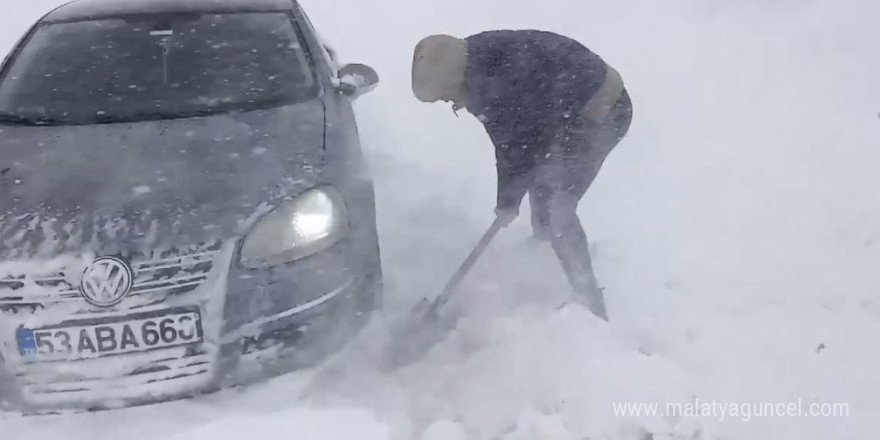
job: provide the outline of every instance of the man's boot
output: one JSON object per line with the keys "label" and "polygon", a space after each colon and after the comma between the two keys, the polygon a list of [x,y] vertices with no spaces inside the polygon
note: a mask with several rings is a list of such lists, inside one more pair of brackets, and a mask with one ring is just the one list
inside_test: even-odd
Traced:
{"label": "man's boot", "polygon": [[590,269],[579,268],[571,271],[567,270],[570,285],[573,291],[573,302],[584,305],[595,315],[603,320],[608,321],[607,313],[605,305],[603,289],[598,287],[595,277]]}

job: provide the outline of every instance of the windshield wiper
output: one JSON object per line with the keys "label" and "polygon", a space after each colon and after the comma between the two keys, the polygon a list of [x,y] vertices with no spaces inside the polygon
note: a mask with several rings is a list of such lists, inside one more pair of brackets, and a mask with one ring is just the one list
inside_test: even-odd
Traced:
{"label": "windshield wiper", "polygon": [[0,113],[0,124],[9,124],[31,126],[45,126],[58,125],[59,121],[46,118],[36,119],[32,119],[19,115],[7,113]]}
{"label": "windshield wiper", "polygon": [[129,115],[102,115],[95,118],[94,121],[97,124],[106,124],[144,121],[201,117],[230,112],[229,110],[221,108],[208,109],[192,111],[170,112],[152,112],[140,113]]}

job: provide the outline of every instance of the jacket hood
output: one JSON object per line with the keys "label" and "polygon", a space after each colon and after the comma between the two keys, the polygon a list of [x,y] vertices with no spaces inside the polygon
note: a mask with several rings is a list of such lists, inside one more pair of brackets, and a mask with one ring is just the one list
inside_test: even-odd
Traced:
{"label": "jacket hood", "polygon": [[56,255],[62,252],[93,250],[108,253],[162,246],[188,246],[243,233],[253,218],[279,201],[316,184],[323,160],[324,108],[321,101],[316,101],[276,109],[198,118],[84,126],[38,127],[0,126],[0,259],[27,258]]}
{"label": "jacket hood", "polygon": [[465,41],[458,38],[446,35],[434,35],[425,38],[417,44],[414,53],[412,72],[412,81],[413,91],[418,100],[425,102],[435,102],[441,100],[452,100],[461,103],[466,97],[465,79],[467,64],[467,46]]}

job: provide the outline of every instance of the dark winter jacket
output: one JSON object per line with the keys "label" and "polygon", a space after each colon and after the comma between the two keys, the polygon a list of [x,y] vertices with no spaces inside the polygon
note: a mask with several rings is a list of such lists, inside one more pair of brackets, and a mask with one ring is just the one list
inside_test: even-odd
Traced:
{"label": "dark winter jacket", "polygon": [[549,146],[576,114],[602,86],[606,72],[606,64],[601,58],[576,41],[550,32],[532,30],[516,31],[505,30],[484,32],[467,38],[468,60],[466,79],[468,94],[467,109],[483,122],[496,150],[498,181],[498,209],[518,207],[529,188],[531,171],[541,159],[547,156]]}

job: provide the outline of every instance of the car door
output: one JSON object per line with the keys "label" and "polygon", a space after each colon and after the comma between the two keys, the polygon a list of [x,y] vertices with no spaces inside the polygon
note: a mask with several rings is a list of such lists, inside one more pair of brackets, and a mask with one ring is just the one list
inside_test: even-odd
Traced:
{"label": "car door", "polygon": [[[361,157],[359,133],[353,106],[353,99],[341,91],[339,73],[343,66],[339,58],[338,54],[315,27],[301,6],[297,4],[295,12],[299,21],[305,26],[304,32],[307,40],[311,46],[310,51],[313,55],[320,80],[325,86],[324,100],[326,120],[326,126],[325,147],[329,155],[341,155],[346,157],[346,162],[356,157],[355,162],[361,162]],[[340,148],[345,151],[332,151]]]}

